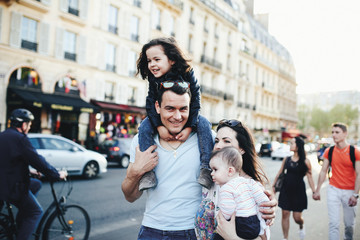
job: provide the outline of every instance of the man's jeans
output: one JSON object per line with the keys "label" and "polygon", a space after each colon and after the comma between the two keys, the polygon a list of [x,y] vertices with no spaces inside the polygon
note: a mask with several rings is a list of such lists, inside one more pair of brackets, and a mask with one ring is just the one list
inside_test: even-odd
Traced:
{"label": "man's jeans", "polygon": [[357,206],[351,208],[348,204],[349,199],[355,191],[353,190],[345,190],[337,188],[333,186],[329,185],[328,187],[327,196],[328,213],[329,221],[329,240],[339,240],[340,238],[339,228],[340,224],[340,211],[341,205],[343,208],[343,213],[345,229],[344,240],[352,240],[354,231]]}
{"label": "man's jeans", "polygon": [[164,231],[144,226],[141,226],[140,231],[138,235],[138,240],[197,240],[196,236],[195,231],[194,229],[185,230],[173,231]]}
{"label": "man's jeans", "polygon": [[32,234],[37,226],[40,220],[43,213],[43,210],[37,200],[35,196],[41,187],[41,181],[36,179],[31,179],[29,189],[30,187],[29,193],[23,197],[19,202],[13,203],[18,209],[18,213],[16,217],[17,227],[18,225],[18,230],[17,239],[28,240]]}

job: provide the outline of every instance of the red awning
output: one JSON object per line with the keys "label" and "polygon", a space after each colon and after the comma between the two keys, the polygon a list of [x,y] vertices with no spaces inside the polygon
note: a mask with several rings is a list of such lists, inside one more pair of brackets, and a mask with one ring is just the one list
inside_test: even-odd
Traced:
{"label": "red awning", "polygon": [[103,109],[114,110],[125,112],[137,113],[146,114],[146,108],[142,107],[132,106],[123,104],[119,104],[106,102],[101,101],[91,100],[90,102],[95,105],[98,106]]}

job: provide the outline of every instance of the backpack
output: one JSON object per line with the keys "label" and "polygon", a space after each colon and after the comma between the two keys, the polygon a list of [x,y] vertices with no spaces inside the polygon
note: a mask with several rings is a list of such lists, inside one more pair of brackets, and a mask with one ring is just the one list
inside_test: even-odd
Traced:
{"label": "backpack", "polygon": [[[353,164],[354,170],[355,168],[355,150],[354,146],[350,145],[350,158]],[[334,146],[330,147],[328,155],[329,165],[330,167],[331,165],[332,157],[333,149],[334,151]]]}

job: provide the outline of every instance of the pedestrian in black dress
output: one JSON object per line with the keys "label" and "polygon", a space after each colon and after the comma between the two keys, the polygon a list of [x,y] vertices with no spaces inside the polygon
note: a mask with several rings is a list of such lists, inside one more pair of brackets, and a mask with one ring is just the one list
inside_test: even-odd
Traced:
{"label": "pedestrian in black dress", "polygon": [[303,179],[305,175],[307,176],[309,185],[314,193],[315,188],[312,176],[311,165],[310,161],[306,158],[306,154],[304,148],[304,141],[301,137],[296,137],[291,140],[290,150],[294,152],[293,156],[284,158],[280,169],[274,181],[273,190],[275,193],[275,184],[284,167],[286,170],[286,176],[283,184],[280,190],[279,201],[279,206],[282,210],[282,227],[284,240],[288,239],[288,236],[290,224],[289,220],[291,211],[293,212],[293,217],[295,221],[299,226],[299,235],[300,239],[304,239],[305,233],[304,220],[302,216],[302,211],[307,208],[307,199],[305,183]]}

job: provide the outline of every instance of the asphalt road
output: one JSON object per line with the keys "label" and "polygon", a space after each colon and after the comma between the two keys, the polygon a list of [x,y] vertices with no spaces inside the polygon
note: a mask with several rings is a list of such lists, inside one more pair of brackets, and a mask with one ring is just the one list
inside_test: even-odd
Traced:
{"label": "asphalt road", "polygon": [[[76,203],[84,207],[89,213],[91,220],[91,230],[90,239],[95,240],[99,239],[106,240],[128,240],[137,239],[137,234],[140,227],[146,199],[145,194],[138,200],[134,203],[130,203],[125,200],[121,190],[121,185],[126,173],[126,169],[122,169],[115,165],[109,165],[107,173],[92,180],[86,180],[79,178],[72,179],[74,189],[68,200],[69,203]],[[311,197],[311,190],[308,195],[308,209],[304,211],[303,215],[305,220],[306,232],[307,232],[306,239],[328,239],[327,233],[328,229],[327,225],[326,188],[327,184],[325,184],[321,192],[322,201],[313,201]],[[280,166],[281,161],[273,161],[269,158],[262,158],[262,162],[265,170],[271,182],[275,176]],[[281,209],[277,207],[275,223],[271,228],[271,239],[282,239],[281,218]],[[37,198],[45,209],[49,205],[51,200],[50,189],[49,184],[45,182]],[[299,239],[298,234],[298,227],[295,222],[291,219],[290,226],[290,234],[289,239]],[[315,154],[309,155],[313,165],[314,181],[317,182],[318,172],[321,168],[317,163]],[[358,222],[354,239],[360,239],[360,223]],[[56,187],[60,190],[63,183],[58,183]],[[360,208],[357,209],[358,216],[360,216]],[[307,185],[307,179],[305,179]]]}

